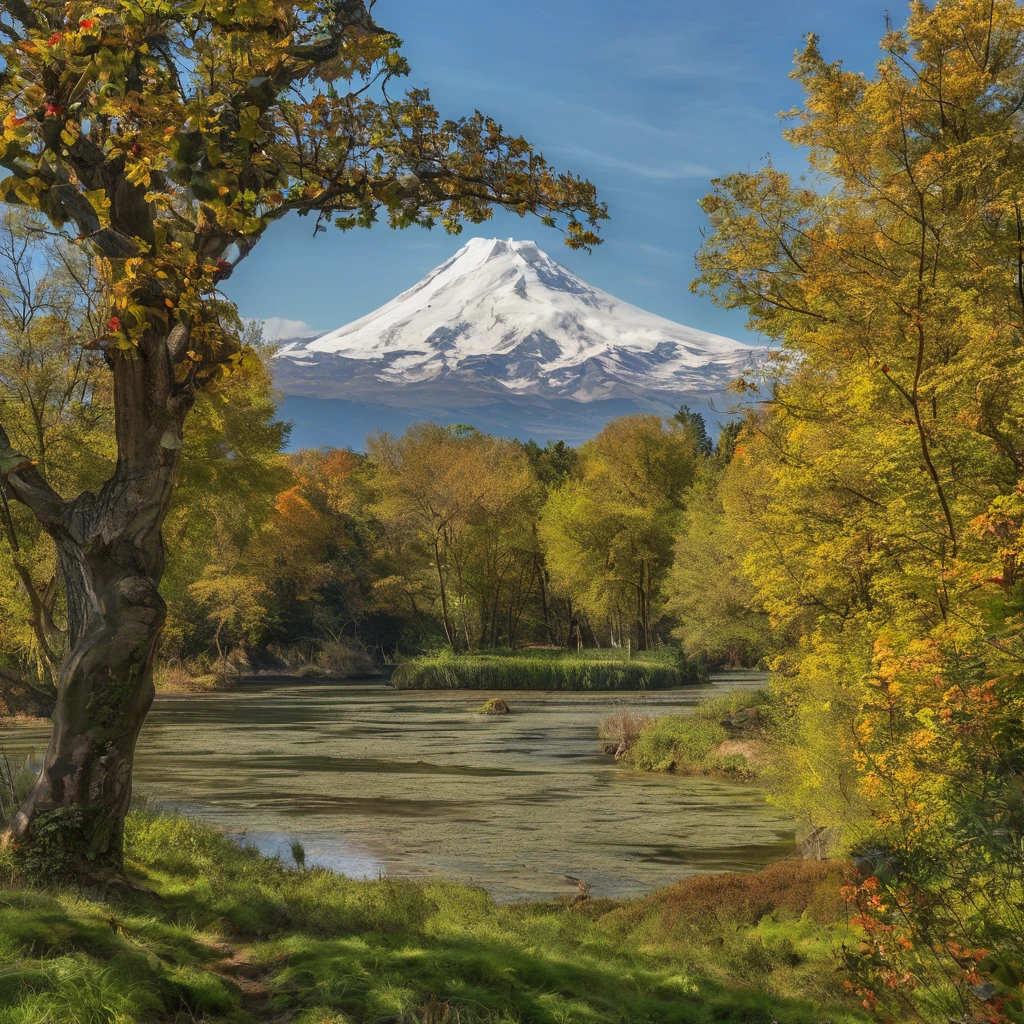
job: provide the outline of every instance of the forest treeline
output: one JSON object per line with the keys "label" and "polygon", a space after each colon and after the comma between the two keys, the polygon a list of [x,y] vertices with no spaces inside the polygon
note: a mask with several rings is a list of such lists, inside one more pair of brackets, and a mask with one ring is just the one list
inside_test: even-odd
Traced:
{"label": "forest treeline", "polygon": [[[688,539],[692,517],[714,517],[716,485],[731,461],[738,424],[729,423],[715,447],[702,417],[683,408],[673,419],[644,414],[616,420],[580,449],[493,437],[466,426],[415,425],[402,435],[373,434],[363,452],[323,449],[285,454],[289,426],[282,422],[266,362],[270,353],[253,326],[245,358],[201,397],[186,435],[178,483],[165,531],[169,557],[163,588],[170,610],[160,652],[164,674],[177,681],[204,675],[235,676],[241,670],[353,672],[405,655],[446,648],[455,653],[527,645],[648,649],[683,636],[690,649],[718,662],[756,662],[765,652],[765,616],[734,630],[726,623],[696,625],[692,608],[707,608],[709,578],[699,578],[723,556],[703,533],[699,553]],[[99,329],[93,314],[100,285],[77,250],[51,238],[30,215],[9,212],[0,226],[0,266],[5,284],[0,327],[0,389],[9,433],[59,488],[73,493],[108,474],[115,454],[109,374],[88,343]],[[52,542],[21,510],[9,504],[1,510],[8,539],[0,555],[0,672],[32,685],[45,705],[64,649],[64,613]],[[744,600],[731,578],[716,582],[715,607],[727,618]]]}

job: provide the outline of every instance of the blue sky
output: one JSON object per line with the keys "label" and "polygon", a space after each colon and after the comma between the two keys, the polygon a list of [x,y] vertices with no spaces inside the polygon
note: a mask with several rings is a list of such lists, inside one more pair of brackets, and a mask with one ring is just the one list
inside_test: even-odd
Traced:
{"label": "blue sky", "polygon": [[570,169],[595,181],[613,216],[603,232],[607,242],[591,255],[568,251],[557,232],[504,213],[455,239],[442,230],[391,232],[383,225],[366,232],[312,234],[313,220],[295,218],[275,227],[233,276],[228,292],[247,317],[296,319],[325,332],[366,314],[421,278],[473,235],[530,238],[591,283],[651,311],[704,330],[744,337],[742,315],[721,310],[687,291],[704,218],[697,204],[711,177],[756,166],[767,153],[781,167],[799,172],[801,159],[780,137],[779,112],[799,103],[799,89],[788,77],[794,51],[807,31],[819,34],[826,57],[869,72],[877,59],[887,0],[731,0],[717,3],[688,0],[431,0],[378,0],[376,20],[404,38],[412,69],[410,85],[429,87],[442,114],[456,116],[479,108],[500,120],[508,131],[525,135],[560,169]]}

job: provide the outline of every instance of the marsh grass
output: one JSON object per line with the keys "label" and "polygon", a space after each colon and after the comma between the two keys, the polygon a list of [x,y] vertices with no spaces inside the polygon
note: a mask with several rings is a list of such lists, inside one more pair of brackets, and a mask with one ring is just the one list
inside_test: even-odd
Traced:
{"label": "marsh grass", "polygon": [[598,727],[598,739],[605,741],[618,741],[632,747],[643,730],[654,724],[655,718],[649,715],[635,712],[624,706],[621,710],[602,719]]}
{"label": "marsh grass", "polygon": [[225,688],[223,678],[209,670],[208,659],[197,659],[188,663],[177,660],[169,661],[158,666],[155,672],[155,684],[158,691],[175,693],[182,692],[208,692]]}
{"label": "marsh grass", "polygon": [[754,767],[744,755],[737,753],[720,754],[719,749],[732,735],[719,723],[745,708],[757,708],[766,714],[770,706],[770,696],[767,690],[742,690],[703,701],[689,715],[669,715],[654,720],[642,728],[629,753],[630,764],[638,770],[652,772],[677,772],[687,774],[720,774],[750,777],[755,773]]}
{"label": "marsh grass", "polygon": [[603,691],[665,689],[703,682],[703,673],[699,667],[686,661],[678,652],[667,648],[628,656],[620,650],[586,650],[578,653],[556,650],[488,651],[457,655],[447,651],[411,659],[397,665],[391,680],[393,687],[404,689],[554,690],[558,691],[589,690]]}
{"label": "marsh grass", "polygon": [[[129,864],[146,891],[95,905],[68,891],[0,889],[0,1024],[129,1024],[165,1020],[192,1020],[215,1024],[278,1020],[304,1024],[650,1024],[822,1024],[853,1024],[867,1019],[843,994],[831,949],[846,935],[841,909],[830,907],[839,886],[836,870],[793,863],[779,875],[728,875],[717,883],[695,879],[637,901],[589,900],[572,908],[563,903],[498,906],[480,889],[444,882],[421,884],[397,880],[355,881],[314,866],[303,872],[180,817],[156,817],[135,812],[128,819]],[[258,1004],[226,976],[222,966],[228,954],[245,963],[261,993]]]}

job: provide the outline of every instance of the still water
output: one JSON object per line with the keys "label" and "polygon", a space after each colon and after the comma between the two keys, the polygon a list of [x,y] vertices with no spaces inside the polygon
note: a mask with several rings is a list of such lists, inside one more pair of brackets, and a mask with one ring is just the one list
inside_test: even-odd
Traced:
{"label": "still water", "polygon": [[[707,694],[761,683],[760,677],[732,675],[709,687],[647,693],[505,693],[512,715],[483,717],[468,712],[491,695],[477,692],[408,692],[376,684],[252,686],[230,694],[166,696],[156,702],[139,744],[136,793],[228,829],[267,852],[286,854],[290,839],[302,841],[310,863],[323,864],[353,876],[442,877],[482,884],[499,900],[547,899],[576,890],[572,878],[588,880],[595,896],[633,897],[697,872],[756,869],[793,851],[794,825],[767,806],[755,787],[718,779],[644,775],[631,772],[600,753],[596,737],[598,720],[624,706],[653,715],[684,712]],[[45,745],[46,731],[25,727],[0,733],[8,750]]]}

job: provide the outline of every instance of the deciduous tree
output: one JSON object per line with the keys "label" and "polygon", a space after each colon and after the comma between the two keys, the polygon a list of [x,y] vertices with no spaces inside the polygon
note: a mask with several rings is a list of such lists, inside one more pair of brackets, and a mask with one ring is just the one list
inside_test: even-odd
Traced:
{"label": "deciduous tree", "polygon": [[617,643],[634,634],[638,643],[647,649],[655,642],[654,628],[662,598],[661,587],[672,560],[673,544],[680,527],[686,489],[693,483],[699,457],[699,441],[693,430],[674,421],[667,426],[658,416],[640,415],[614,420],[580,450],[581,469],[578,478],[571,478],[549,495],[541,518],[541,536],[546,550],[548,566],[557,589],[570,596],[597,622],[608,624]]}
{"label": "deciduous tree", "polygon": [[605,213],[589,183],[553,171],[531,147],[479,113],[460,121],[443,121],[422,89],[393,97],[388,87],[408,69],[395,37],[376,25],[364,0],[204,0],[152,0],[95,5],[81,0],[4,0],[0,25],[4,71],[0,81],[1,163],[9,173],[0,183],[3,199],[41,211],[104,261],[110,300],[89,350],[100,353],[112,378],[117,462],[102,487],[70,495],[0,425],[0,480],[55,541],[68,604],[69,653],[61,665],[53,736],[35,787],[13,822],[11,837],[20,851],[46,836],[51,870],[67,877],[119,874],[135,744],[153,695],[152,660],[167,610],[158,589],[164,566],[162,530],[182,449],[186,417],[200,390],[229,373],[244,355],[215,292],[275,222],[292,213],[314,216],[316,228],[369,226],[382,214],[392,227],[481,222],[497,204],[522,214],[567,215],[568,243],[587,247]]}
{"label": "deciduous tree", "polygon": [[782,344],[782,360],[760,395],[766,406],[734,457],[746,471],[750,506],[750,579],[774,621],[799,631],[801,645],[785,659],[782,693],[792,712],[796,805],[820,824],[845,822],[882,856],[867,860],[864,883],[855,893],[870,940],[856,966],[868,1002],[902,1001],[927,1020],[1019,1020],[1024,960],[1021,932],[1021,706],[1021,480],[1024,446],[1024,152],[1020,145],[1024,88],[1024,10],[1012,0],[940,0],[932,6],[914,2],[905,28],[886,33],[876,73],[861,75],[825,59],[815,37],[798,56],[795,75],[806,93],[786,135],[809,155],[811,178],[798,183],[771,166],[719,180],[703,204],[713,227],[699,256],[700,286],[728,305],[748,309],[753,327]]}

